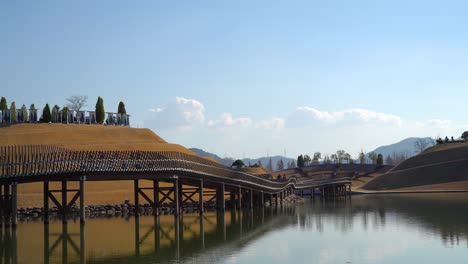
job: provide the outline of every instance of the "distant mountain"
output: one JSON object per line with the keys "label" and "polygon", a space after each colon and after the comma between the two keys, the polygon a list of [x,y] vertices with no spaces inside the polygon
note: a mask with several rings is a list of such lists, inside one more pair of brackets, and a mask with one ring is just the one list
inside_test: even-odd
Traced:
{"label": "distant mountain", "polygon": [[373,152],[382,154],[384,157],[391,156],[395,154],[403,154],[408,157],[411,157],[419,153],[418,152],[418,151],[416,147],[415,148],[415,143],[419,140],[425,140],[429,143],[428,144],[427,148],[435,144],[435,140],[429,137],[423,138],[412,137],[403,140],[397,143],[385,146],[383,146],[376,148]]}
{"label": "distant mountain", "polygon": [[[264,157],[251,159],[249,158],[242,159],[242,160],[246,166],[251,165],[257,164],[259,160],[261,162],[262,166],[266,168],[269,162],[270,158],[271,158],[272,162],[272,166],[275,171],[277,167],[277,162],[281,159],[282,159],[284,164],[284,168],[287,168],[287,164],[291,162],[293,159],[295,162],[295,159],[283,157],[284,156],[271,156],[273,157]],[[198,155],[199,155],[203,157],[209,157],[214,159],[224,165],[230,167],[234,161],[234,159],[232,158],[222,158],[215,154],[196,148],[191,148],[189,149]]]}
{"label": "distant mountain", "polygon": [[232,158],[222,158],[215,154],[208,152],[205,151],[201,149],[195,148],[189,148],[189,149],[198,155],[204,157],[208,157],[213,159],[226,166],[230,167],[234,161],[234,159]]}

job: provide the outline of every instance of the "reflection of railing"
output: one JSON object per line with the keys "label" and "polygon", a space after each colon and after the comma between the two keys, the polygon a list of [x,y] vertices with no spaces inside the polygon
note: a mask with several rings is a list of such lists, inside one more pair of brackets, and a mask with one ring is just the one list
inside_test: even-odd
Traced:
{"label": "reflection of railing", "polygon": [[[25,180],[39,176],[56,176],[65,177],[69,175],[88,175],[88,180],[92,180],[92,174],[109,175],[116,173],[175,173],[193,175],[200,177],[209,177],[211,180],[236,184],[244,184],[267,189],[271,191],[278,191],[288,186],[296,185],[296,179],[292,178],[285,182],[279,182],[273,181],[242,172],[236,171],[209,160],[196,156],[178,152],[144,151],[77,151],[69,150],[55,146],[43,145],[22,145],[18,146],[4,146],[0,148],[0,180]],[[300,186],[305,186],[309,181],[303,181]],[[338,178],[330,178],[332,182]]]}

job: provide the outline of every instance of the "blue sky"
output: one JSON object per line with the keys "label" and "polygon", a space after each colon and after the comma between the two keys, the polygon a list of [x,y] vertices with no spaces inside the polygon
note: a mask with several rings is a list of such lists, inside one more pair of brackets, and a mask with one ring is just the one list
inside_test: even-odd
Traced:
{"label": "blue sky", "polygon": [[330,153],[343,148],[355,156],[359,150],[369,151],[381,145],[393,143],[409,136],[457,136],[468,129],[464,108],[468,92],[468,33],[467,4],[462,1],[166,1],[1,1],[0,9],[0,94],[18,105],[34,103],[41,108],[46,103],[64,105],[66,97],[76,94],[89,96],[88,109],[93,109],[97,96],[104,97],[106,110],[116,111],[119,100],[124,100],[134,126],[150,128],[171,142],[212,151],[222,156],[251,157],[286,153],[290,156],[318,151]]}

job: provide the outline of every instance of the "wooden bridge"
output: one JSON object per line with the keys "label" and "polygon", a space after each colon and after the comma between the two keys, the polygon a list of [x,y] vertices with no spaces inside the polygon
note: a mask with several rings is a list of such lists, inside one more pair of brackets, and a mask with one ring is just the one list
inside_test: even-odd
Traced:
{"label": "wooden bridge", "polygon": [[[297,191],[302,194],[304,190],[309,190],[312,195],[316,188],[320,188],[322,196],[349,195],[351,178],[332,175],[328,178],[301,180],[291,178],[284,182],[277,182],[227,168],[215,162],[200,157],[177,152],[131,151],[76,151],[48,145],[22,145],[18,146],[0,146],[0,217],[4,219],[6,224],[17,225],[17,184],[43,182],[44,224],[49,222],[49,199],[59,210],[65,224],[72,206],[79,200],[80,219],[83,223],[85,219],[85,181],[96,181],[134,180],[134,195],[135,213],[138,217],[140,198],[152,206],[155,213],[162,204],[168,202],[172,205],[174,215],[180,215],[185,205],[197,204],[198,210],[203,215],[205,202],[214,201],[218,210],[226,209],[226,196],[236,208],[252,208],[256,206],[263,207],[267,201],[272,205],[281,205],[284,198]],[[61,182],[61,188],[53,190],[49,189],[49,182]],[[79,189],[67,188],[67,182],[79,182]],[[152,181],[152,187],[139,187],[142,180]],[[171,187],[163,187],[159,185],[160,181],[170,183]],[[71,199],[68,199],[68,193],[72,193]],[[60,193],[61,197],[56,197],[55,193]],[[198,202],[193,198],[198,194]]]}

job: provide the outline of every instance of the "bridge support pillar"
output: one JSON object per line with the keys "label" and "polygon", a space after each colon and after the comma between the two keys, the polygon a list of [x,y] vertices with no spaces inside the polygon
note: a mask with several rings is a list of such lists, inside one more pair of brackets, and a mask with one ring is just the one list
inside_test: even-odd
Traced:
{"label": "bridge support pillar", "polygon": [[[77,200],[80,198],[80,221],[81,219],[81,208],[83,208],[83,220],[84,218],[84,186],[80,178],[80,189],[67,189],[67,180],[65,179],[61,180],[61,189],[53,190],[49,190],[49,183],[48,179],[44,179],[44,192],[43,196],[44,200],[44,224],[49,224],[49,198],[53,202],[58,209],[61,214],[62,223],[67,225],[67,217],[70,210]],[[54,196],[53,192],[61,193],[61,202]],[[68,192],[76,192],[68,203]],[[83,196],[83,198],[80,197]]]}
{"label": "bridge support pillar", "polygon": [[4,221],[5,227],[9,227],[10,225],[11,207],[10,198],[11,200],[10,193],[10,184],[6,183],[3,186],[4,189],[3,202],[4,207],[3,205],[4,211],[3,209],[4,215]]}
{"label": "bridge support pillar", "polygon": [[236,208],[236,197],[235,192],[234,190],[230,190],[229,193],[229,197],[230,203],[232,207],[232,208]]}
{"label": "bridge support pillar", "polygon": [[253,209],[254,205],[254,202],[253,191],[251,188],[249,191],[249,209]]}
{"label": "bridge support pillar", "polygon": [[203,201],[204,193],[204,189],[203,191],[204,186],[203,179],[200,180],[199,191],[199,214],[202,215],[204,214],[204,199]]}
{"label": "bridge support pillar", "polygon": [[67,201],[67,180],[65,179],[61,181],[62,191],[61,189],[62,197],[62,204],[61,208],[62,218],[62,223],[65,224],[67,223],[68,205]]}
{"label": "bridge support pillar", "polygon": [[260,191],[260,199],[259,204],[261,208],[263,208],[265,204],[265,200],[264,196],[265,196],[263,191]]}
{"label": "bridge support pillar", "polygon": [[238,190],[238,194],[237,207],[239,210],[242,209],[242,189],[239,185]]}
{"label": "bridge support pillar", "polygon": [[159,208],[159,181],[157,180],[153,180],[153,205],[152,203],[153,210],[153,214],[154,216],[158,216],[159,214],[158,210]]}
{"label": "bridge support pillar", "polygon": [[220,210],[224,211],[225,209],[225,187],[224,182],[217,187],[216,193],[216,197],[217,209]]}
{"label": "bridge support pillar", "polygon": [[2,227],[3,229],[3,219],[5,206],[4,202],[3,191],[3,185],[0,184],[0,231]]}
{"label": "bridge support pillar", "polygon": [[277,193],[273,196],[275,196],[275,205],[278,206],[278,198],[279,194]]}
{"label": "bridge support pillar", "polygon": [[80,176],[80,191],[79,189],[80,197],[80,223],[83,224],[85,223],[85,210],[84,193],[84,183],[86,180],[86,176],[82,176],[81,178]]}
{"label": "bridge support pillar", "polygon": [[180,211],[179,198],[179,185],[178,176],[174,175],[173,178],[174,179],[173,181],[174,205],[174,212],[175,216],[179,216]]}
{"label": "bridge support pillar", "polygon": [[134,203],[135,217],[139,217],[139,190],[140,192],[139,185],[139,181],[140,180],[136,179],[134,181]]}
{"label": "bridge support pillar", "polygon": [[11,185],[11,223],[13,228],[15,228],[17,224],[17,182],[13,182]]}
{"label": "bridge support pillar", "polygon": [[49,181],[46,179],[43,184],[43,218],[44,224],[49,224]]}

